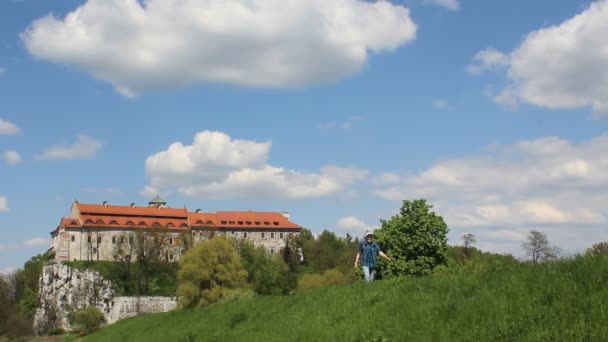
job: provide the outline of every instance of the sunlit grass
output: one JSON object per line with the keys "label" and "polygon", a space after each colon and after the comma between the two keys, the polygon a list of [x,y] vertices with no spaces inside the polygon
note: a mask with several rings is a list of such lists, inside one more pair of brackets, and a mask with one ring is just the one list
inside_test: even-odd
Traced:
{"label": "sunlit grass", "polygon": [[119,322],[88,337],[89,341],[599,341],[608,340],[608,259],[601,257],[578,257],[574,259],[538,265],[501,261],[488,264],[475,271],[462,267],[424,278],[407,278],[329,287],[297,295],[258,297],[213,305],[207,308],[141,316]]}

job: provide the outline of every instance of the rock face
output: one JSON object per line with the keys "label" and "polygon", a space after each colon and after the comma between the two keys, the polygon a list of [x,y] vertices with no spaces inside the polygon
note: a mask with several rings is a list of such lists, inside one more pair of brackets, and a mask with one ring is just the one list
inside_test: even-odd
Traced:
{"label": "rock face", "polygon": [[87,270],[81,271],[60,263],[47,266],[43,268],[39,282],[39,295],[41,306],[36,312],[34,320],[34,331],[40,335],[45,334],[50,329],[54,328],[71,329],[68,318],[72,312],[91,306],[95,306],[104,314],[106,323],[111,324],[121,319],[138,315],[143,313],[162,312],[173,310],[177,304],[175,298],[167,297],[115,297],[111,282],[104,279],[97,271]]}

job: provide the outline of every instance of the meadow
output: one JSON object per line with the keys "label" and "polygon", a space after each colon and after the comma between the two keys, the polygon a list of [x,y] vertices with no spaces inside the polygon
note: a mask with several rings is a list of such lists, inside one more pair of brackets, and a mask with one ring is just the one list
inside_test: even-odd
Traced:
{"label": "meadow", "polygon": [[145,315],[121,321],[88,336],[85,341],[603,341],[608,340],[608,258],[604,256],[578,256],[573,258],[537,264],[519,262],[508,258],[497,258],[481,263],[470,263],[440,267],[431,276],[388,279],[371,283],[357,282],[351,285],[331,286],[306,292],[283,296],[248,296],[220,302],[203,308]]}

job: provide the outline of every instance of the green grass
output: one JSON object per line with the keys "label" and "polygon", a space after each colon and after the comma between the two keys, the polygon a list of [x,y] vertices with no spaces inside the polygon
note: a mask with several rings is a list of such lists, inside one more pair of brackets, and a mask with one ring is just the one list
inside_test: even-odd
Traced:
{"label": "green grass", "polygon": [[608,341],[608,259],[604,257],[578,257],[574,259],[539,265],[500,261],[488,264],[474,271],[464,267],[452,268],[425,278],[406,278],[324,288],[307,293],[288,296],[257,297],[212,305],[206,308],[140,316],[122,321],[101,330],[88,337],[85,341],[477,341]]}

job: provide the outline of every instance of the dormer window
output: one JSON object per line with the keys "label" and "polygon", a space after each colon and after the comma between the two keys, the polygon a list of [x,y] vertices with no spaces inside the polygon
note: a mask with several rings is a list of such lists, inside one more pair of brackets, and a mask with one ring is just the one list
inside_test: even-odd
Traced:
{"label": "dormer window", "polygon": [[255,221],[255,225],[260,225],[261,222],[259,221]]}
{"label": "dormer window", "polygon": [[84,222],[88,224],[92,224],[95,222],[93,220],[89,219],[88,219]]}
{"label": "dormer window", "polygon": [[221,221],[221,224],[225,224],[223,225],[227,224],[227,221]]}
{"label": "dormer window", "polygon": [[251,225],[251,221],[246,221],[247,226],[248,225]]}
{"label": "dormer window", "polygon": [[175,227],[175,225],[171,223],[168,223],[167,226],[167,228],[171,228]]}
{"label": "dormer window", "polygon": [[113,220],[109,223],[112,225],[117,225],[118,224],[117,221]]}
{"label": "dormer window", "polygon": [[270,222],[266,221],[265,220],[264,225],[270,225]]}
{"label": "dormer window", "polygon": [[146,223],[144,221],[140,221],[138,225],[141,226],[146,226]]}
{"label": "dormer window", "polygon": [[229,221],[229,224],[234,225],[235,223],[235,221]]}
{"label": "dormer window", "polygon": [[273,223],[276,227],[277,225],[278,227],[279,223],[278,221],[274,221]]}
{"label": "dormer window", "polygon": [[127,224],[129,226],[135,225],[133,221],[128,221]]}
{"label": "dormer window", "polygon": [[213,225],[213,223],[210,219],[209,221],[207,221],[208,226],[209,225]]}
{"label": "dormer window", "polygon": [[202,220],[198,220],[196,223],[196,224],[201,225],[205,224],[204,223]]}

